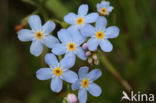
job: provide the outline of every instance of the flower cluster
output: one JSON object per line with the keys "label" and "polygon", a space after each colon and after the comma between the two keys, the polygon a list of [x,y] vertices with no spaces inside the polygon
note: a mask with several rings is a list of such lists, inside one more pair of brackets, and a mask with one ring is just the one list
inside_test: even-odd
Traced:
{"label": "flower cluster", "polygon": [[[71,25],[65,29],[64,28],[57,32],[57,38],[49,34],[56,28],[54,21],[47,21],[42,27],[41,20],[38,15],[33,15],[29,17],[28,22],[32,30],[23,29],[18,32],[18,39],[24,42],[28,41],[32,41],[30,48],[30,53],[35,56],[40,56],[43,50],[43,45],[44,45],[51,49],[51,53],[45,54],[45,61],[49,67],[41,68],[36,72],[36,75],[39,80],[46,80],[51,79],[51,85],[50,83],[51,90],[57,93],[61,91],[63,87],[63,81],[67,82],[72,84],[72,90],[76,90],[79,89],[78,96],[80,103],[86,103],[87,99],[87,91],[92,95],[97,97],[101,94],[102,90],[94,81],[101,77],[102,73],[100,69],[94,69],[89,72],[89,68],[85,66],[86,67],[80,67],[79,72],[78,70],[78,75],[74,72],[70,70],[76,63],[76,56],[82,60],[87,60],[91,64],[92,60],[94,60],[94,64],[98,65],[99,63],[96,51],[100,45],[101,50],[105,52],[112,52],[113,47],[108,39],[115,38],[119,35],[119,31],[118,27],[114,26],[107,27],[107,21],[104,15],[109,15],[113,8],[108,1],[103,1],[99,4],[97,4],[97,10],[101,16],[96,12],[88,14],[89,9],[87,4],[82,4],[78,9],[78,14],[72,13],[67,14],[64,18],[64,21]],[[62,59],[58,62],[57,56],[64,55]],[[67,99],[71,102],[71,97]],[[91,23],[95,23],[95,27],[93,24]]]}

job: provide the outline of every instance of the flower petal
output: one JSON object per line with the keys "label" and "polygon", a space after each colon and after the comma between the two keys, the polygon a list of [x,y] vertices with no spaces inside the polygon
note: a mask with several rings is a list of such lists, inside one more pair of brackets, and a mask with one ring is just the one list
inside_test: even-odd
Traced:
{"label": "flower petal", "polygon": [[70,32],[71,37],[72,35],[73,40],[77,45],[81,45],[86,39],[79,31],[78,29],[73,26],[71,26],[67,29],[68,31],[69,32]]}
{"label": "flower petal", "polygon": [[97,10],[100,14],[100,10],[101,6],[99,2],[96,6],[97,8]]}
{"label": "flower petal", "polygon": [[56,77],[52,79],[51,84],[51,90],[57,93],[59,93],[62,89],[63,84],[61,79],[57,77]]}
{"label": "flower petal", "polygon": [[69,24],[76,24],[77,15],[73,13],[69,13],[64,17],[64,21]]}
{"label": "flower petal", "polygon": [[79,78],[81,79],[85,77],[86,76],[87,76],[89,68],[86,66],[82,67],[81,67],[78,72]]}
{"label": "flower petal", "polygon": [[61,42],[65,43],[69,43],[67,42],[71,41],[71,39],[70,32],[69,32],[65,29],[61,29],[58,33],[58,37],[60,41],[61,39]]}
{"label": "flower petal", "polygon": [[109,7],[108,8],[108,12],[113,12],[111,11],[115,8],[111,6]]}
{"label": "flower petal", "polygon": [[64,78],[61,78],[67,82],[71,83],[75,83],[78,78],[77,74],[74,72],[70,70],[66,70],[68,71],[63,72],[62,77]]}
{"label": "flower petal", "polygon": [[99,97],[102,92],[101,88],[96,84],[95,83],[91,83],[88,87],[88,92],[92,95],[97,97],[98,95]]}
{"label": "flower petal", "polygon": [[96,38],[92,38],[90,39],[89,39],[87,43],[88,47],[88,49],[92,51],[96,51],[96,50],[98,46],[98,42]]}
{"label": "flower petal", "polygon": [[53,48],[55,44],[57,44],[59,42],[57,38],[51,35],[46,35],[42,40],[43,44],[44,44],[49,48]]}
{"label": "flower petal", "polygon": [[31,55],[32,53],[34,56],[38,56],[42,53],[43,49],[43,46],[40,40],[34,40],[31,45],[30,48]]}
{"label": "flower petal", "polygon": [[34,38],[34,34],[31,30],[25,29],[23,29],[19,31],[18,34],[18,38],[19,40],[24,42],[29,41],[30,41]]}
{"label": "flower petal", "polygon": [[55,44],[52,50],[53,53],[57,55],[61,55],[65,53],[66,52],[66,48],[64,44]]}
{"label": "flower petal", "polygon": [[46,80],[52,78],[52,73],[51,69],[47,68],[40,68],[36,73],[37,78],[40,80]]}
{"label": "flower petal", "polygon": [[39,16],[37,15],[33,15],[29,17],[28,22],[33,31],[41,30],[41,20]]}
{"label": "flower petal", "polygon": [[89,73],[87,76],[91,81],[97,80],[102,74],[101,70],[99,69],[95,69],[90,72]]}
{"label": "flower petal", "polygon": [[60,62],[60,66],[64,68],[62,69],[68,69],[73,67],[75,63],[75,55],[73,54],[71,55],[67,54],[69,55],[65,55],[64,57]]}
{"label": "flower petal", "polygon": [[107,24],[107,21],[105,17],[99,16],[97,19],[96,24],[96,28],[104,30],[102,29],[106,29],[105,28]]}
{"label": "flower petal", "polygon": [[85,56],[85,52],[81,47],[77,47],[76,49],[76,53],[79,58],[83,60],[86,60],[87,58],[86,54]]}
{"label": "flower petal", "polygon": [[101,4],[101,6],[106,7],[107,7],[111,4],[110,3],[109,1],[102,1]]}
{"label": "flower petal", "polygon": [[47,53],[45,57],[45,61],[50,67],[54,67],[58,65],[58,61],[55,55],[51,53],[48,53],[48,55]]}
{"label": "flower petal", "polygon": [[81,30],[81,34],[82,33],[84,37],[89,37],[93,36],[95,32],[95,28],[91,25],[90,24],[86,24]]}
{"label": "flower petal", "polygon": [[42,32],[46,35],[47,35],[54,30],[56,26],[54,22],[49,20],[50,21],[48,21],[44,24],[42,28]]}
{"label": "flower petal", "polygon": [[108,38],[114,38],[118,37],[119,33],[119,28],[115,26],[111,26],[107,28],[105,33],[105,37]]}
{"label": "flower petal", "polygon": [[85,89],[81,89],[80,91],[79,89],[78,96],[78,97],[80,101],[80,103],[86,103],[87,99],[87,91]]}
{"label": "flower petal", "polygon": [[66,64],[66,65],[63,63],[64,59],[62,62],[62,65],[66,67],[69,66],[67,67],[74,66],[75,65],[76,57],[74,53],[73,52],[69,52],[67,53],[66,53],[64,58],[70,58],[70,60],[69,60],[71,64]]}
{"label": "flower petal", "polygon": [[72,90],[76,90],[80,88],[80,80],[79,79],[74,83],[72,85]]}
{"label": "flower petal", "polygon": [[78,15],[81,16],[85,16],[88,12],[88,5],[87,4],[83,4],[79,6],[81,7],[78,8]]}
{"label": "flower petal", "polygon": [[96,21],[99,15],[97,14],[99,13],[91,13],[89,14],[85,17],[86,21],[86,23],[92,23]]}
{"label": "flower petal", "polygon": [[113,48],[113,47],[109,40],[105,39],[101,41],[100,44],[101,49],[105,52],[111,52]]}

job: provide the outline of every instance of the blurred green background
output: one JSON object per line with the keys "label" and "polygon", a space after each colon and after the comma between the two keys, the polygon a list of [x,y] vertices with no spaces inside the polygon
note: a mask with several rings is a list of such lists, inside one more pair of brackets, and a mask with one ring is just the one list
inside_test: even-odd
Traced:
{"label": "blurred green background", "polygon": [[[62,103],[62,100],[66,94],[67,87],[64,82],[64,88],[62,92],[58,94],[54,93],[50,90],[50,81],[40,81],[36,79],[36,71],[41,67],[46,67],[46,64],[44,62],[44,54],[39,57],[35,57],[30,54],[29,49],[30,43],[25,43],[21,42],[17,39],[17,35],[16,30],[21,27],[21,23],[25,24],[25,18],[33,13],[36,13],[40,15],[44,24],[47,19],[57,19],[63,22],[63,17],[69,12],[76,12],[79,5],[84,3],[88,4],[90,8],[90,12],[96,11],[96,4],[102,0],[8,0],[1,0],[0,7],[1,7],[0,18],[1,22],[0,29],[0,45],[1,49],[0,52],[0,103]],[[111,4],[115,8],[109,17],[107,16],[108,21],[108,25],[117,25],[120,29],[120,34],[118,38],[110,41],[113,43],[114,49],[111,53],[103,53],[115,68],[129,83],[132,87],[135,92],[140,91],[143,93],[152,93],[156,95],[156,29],[156,0],[109,0]],[[97,66],[102,69],[103,75],[97,82],[101,87],[103,91],[101,96],[96,98],[89,95],[88,101],[87,103],[121,103],[122,91],[125,89],[115,77],[111,73],[107,71],[106,67],[102,65]],[[71,69],[77,71],[80,67],[85,65],[88,63],[78,60],[76,65]],[[63,24],[57,23],[57,27],[53,34],[56,36],[58,30],[60,30]],[[29,28],[27,23],[24,28]],[[91,68],[97,67],[93,65]]]}

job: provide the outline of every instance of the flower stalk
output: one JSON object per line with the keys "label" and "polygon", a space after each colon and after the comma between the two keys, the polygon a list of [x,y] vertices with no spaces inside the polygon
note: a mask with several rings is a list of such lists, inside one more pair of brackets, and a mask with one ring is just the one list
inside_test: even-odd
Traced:
{"label": "flower stalk", "polygon": [[132,89],[128,82],[119,74],[113,66],[107,59],[103,54],[103,52],[99,50],[98,53],[99,51],[100,56],[99,57],[101,61],[102,65],[104,65],[108,71],[112,73],[115,77],[116,78],[117,78],[126,90],[130,92]]}

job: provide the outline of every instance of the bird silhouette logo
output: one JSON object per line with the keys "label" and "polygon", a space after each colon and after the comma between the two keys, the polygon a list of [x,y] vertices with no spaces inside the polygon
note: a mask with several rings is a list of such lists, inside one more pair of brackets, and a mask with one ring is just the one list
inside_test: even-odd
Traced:
{"label": "bird silhouette logo", "polygon": [[123,93],[123,98],[122,96],[121,101],[124,100],[129,100],[130,102],[130,99],[126,92],[125,91],[121,92]]}

